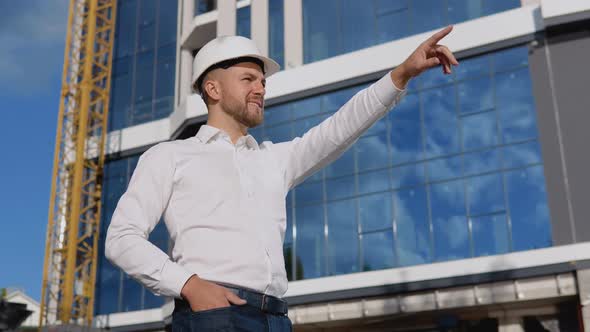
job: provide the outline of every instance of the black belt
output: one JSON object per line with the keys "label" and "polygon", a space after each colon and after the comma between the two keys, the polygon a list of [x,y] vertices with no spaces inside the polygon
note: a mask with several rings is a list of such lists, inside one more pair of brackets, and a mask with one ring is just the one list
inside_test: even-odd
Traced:
{"label": "black belt", "polygon": [[[264,312],[276,315],[286,315],[288,311],[288,306],[287,302],[279,298],[261,293],[231,286],[227,286],[223,286],[241,298],[247,301],[246,305],[257,308]],[[190,305],[185,299],[175,299],[175,310],[190,310]]]}

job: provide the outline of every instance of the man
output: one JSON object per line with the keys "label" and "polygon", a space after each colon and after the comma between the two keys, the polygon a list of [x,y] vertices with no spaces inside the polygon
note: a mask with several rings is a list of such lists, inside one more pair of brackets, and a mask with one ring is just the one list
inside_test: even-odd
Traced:
{"label": "man", "polygon": [[[282,252],[282,246],[286,225],[285,197],[288,191],[312,174],[337,158],[366,130],[398,103],[409,80],[429,68],[442,64],[443,73],[449,74],[457,61],[448,48],[437,43],[453,29],[448,27],[435,34],[419,46],[404,62],[368,88],[359,92],[335,114],[293,141],[274,144],[270,142],[258,143],[246,131],[262,123],[266,78],[278,71],[280,67],[274,61],[261,55],[251,39],[235,36],[218,38],[205,45],[196,56],[193,66],[193,86],[202,96],[208,108],[208,120],[195,137],[185,140],[160,143],[142,155],[125,194],[121,197],[108,230],[106,242],[106,256],[115,264],[157,294],[174,297],[173,331],[291,331],[291,323],[287,316],[287,305],[281,298],[287,290],[287,281]],[[146,240],[148,236],[163,215],[173,243],[171,258]]]}

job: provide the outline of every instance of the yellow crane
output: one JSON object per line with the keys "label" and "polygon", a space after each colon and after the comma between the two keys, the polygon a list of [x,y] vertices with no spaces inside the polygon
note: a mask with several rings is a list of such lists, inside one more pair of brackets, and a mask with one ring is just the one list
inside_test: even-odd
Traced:
{"label": "yellow crane", "polygon": [[94,299],[101,204],[101,188],[104,162],[112,62],[116,15],[116,0],[70,0],[61,93],[58,118],[47,232],[42,289],[40,324],[42,329],[59,326],[90,326],[93,318]]}

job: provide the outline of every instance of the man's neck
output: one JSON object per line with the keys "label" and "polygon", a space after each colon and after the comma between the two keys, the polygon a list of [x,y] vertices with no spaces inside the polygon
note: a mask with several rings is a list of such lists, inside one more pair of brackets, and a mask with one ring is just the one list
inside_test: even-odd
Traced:
{"label": "man's neck", "polygon": [[214,112],[216,113],[209,112],[209,116],[208,118],[207,125],[214,127],[223,131],[229,135],[231,140],[233,144],[237,144],[236,143],[240,137],[247,135],[247,127],[241,124],[236,121],[230,116],[224,113],[220,115],[219,112]]}

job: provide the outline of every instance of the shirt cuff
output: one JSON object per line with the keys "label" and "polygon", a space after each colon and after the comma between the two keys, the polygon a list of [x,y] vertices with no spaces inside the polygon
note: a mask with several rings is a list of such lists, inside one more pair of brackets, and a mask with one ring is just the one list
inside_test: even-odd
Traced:
{"label": "shirt cuff", "polygon": [[384,76],[380,79],[374,84],[374,91],[377,97],[382,104],[388,109],[389,109],[398,104],[400,100],[404,97],[407,92],[407,89],[400,89],[396,87],[391,78],[391,71]]}
{"label": "shirt cuff", "polygon": [[158,288],[161,294],[167,296],[172,296],[177,298],[181,298],[181,291],[186,282],[194,273],[190,272],[186,270],[181,266],[171,261],[167,261],[164,266],[162,270],[162,277]]}

